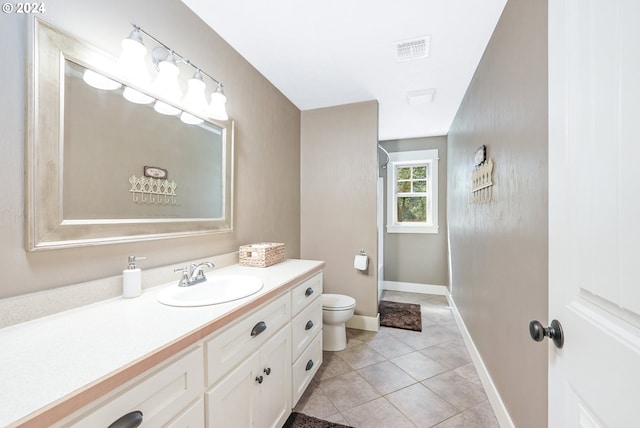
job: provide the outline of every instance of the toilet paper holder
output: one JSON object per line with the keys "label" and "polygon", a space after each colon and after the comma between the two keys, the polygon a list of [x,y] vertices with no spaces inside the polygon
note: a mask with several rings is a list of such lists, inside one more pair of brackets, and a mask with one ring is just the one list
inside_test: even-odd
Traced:
{"label": "toilet paper holder", "polygon": [[359,253],[355,256],[354,261],[354,268],[358,270],[364,271],[367,270],[368,264],[368,257],[365,250],[361,249]]}

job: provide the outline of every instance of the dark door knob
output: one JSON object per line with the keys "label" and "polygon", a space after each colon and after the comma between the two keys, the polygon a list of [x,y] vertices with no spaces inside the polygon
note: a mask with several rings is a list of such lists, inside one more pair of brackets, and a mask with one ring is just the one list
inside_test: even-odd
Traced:
{"label": "dark door knob", "polygon": [[554,344],[557,348],[562,348],[564,341],[564,336],[562,327],[559,321],[555,320],[552,321],[550,327],[544,327],[539,321],[535,320],[530,322],[529,327],[530,336],[534,341],[539,342],[543,340],[545,336],[552,340]]}

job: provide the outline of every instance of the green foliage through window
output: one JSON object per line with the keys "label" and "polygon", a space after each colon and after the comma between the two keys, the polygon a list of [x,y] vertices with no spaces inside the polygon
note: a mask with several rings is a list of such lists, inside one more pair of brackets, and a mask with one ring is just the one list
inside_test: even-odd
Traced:
{"label": "green foliage through window", "polygon": [[397,221],[401,223],[404,222],[427,222],[427,181],[428,165],[423,165],[407,166],[398,167],[396,171],[397,213]]}

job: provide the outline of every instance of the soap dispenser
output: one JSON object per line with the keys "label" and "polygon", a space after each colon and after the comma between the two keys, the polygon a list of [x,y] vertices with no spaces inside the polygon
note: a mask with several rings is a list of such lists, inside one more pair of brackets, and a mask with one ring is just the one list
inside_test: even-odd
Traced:
{"label": "soap dispenser", "polygon": [[128,265],[127,269],[123,270],[123,298],[132,298],[140,296],[142,288],[141,269],[136,268],[136,260],[142,260],[146,258],[144,257],[128,256]]}

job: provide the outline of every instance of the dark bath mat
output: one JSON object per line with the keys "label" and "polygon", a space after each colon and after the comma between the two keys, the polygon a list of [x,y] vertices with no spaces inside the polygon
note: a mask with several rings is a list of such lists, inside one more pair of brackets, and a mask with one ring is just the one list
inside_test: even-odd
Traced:
{"label": "dark bath mat", "polygon": [[379,304],[380,320],[380,325],[390,327],[418,331],[422,331],[421,318],[421,308],[419,304],[404,303],[381,300]]}
{"label": "dark bath mat", "polygon": [[285,423],[282,428],[353,428],[348,426],[323,420],[297,412],[293,412],[289,417]]}

